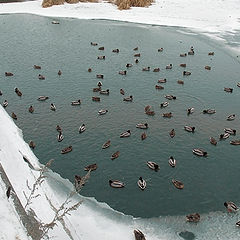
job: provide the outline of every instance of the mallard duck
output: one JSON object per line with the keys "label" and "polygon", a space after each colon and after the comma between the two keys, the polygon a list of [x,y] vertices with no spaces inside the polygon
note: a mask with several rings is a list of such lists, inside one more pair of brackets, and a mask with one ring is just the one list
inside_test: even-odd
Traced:
{"label": "mallard duck", "polygon": [[109,185],[114,188],[122,188],[126,185],[124,183],[118,180],[109,180]]}
{"label": "mallard duck", "polygon": [[148,137],[147,136],[145,132],[144,131],[141,135],[141,139],[144,140]]}
{"label": "mallard duck", "polygon": [[170,156],[170,157],[168,162],[171,167],[175,167],[176,165],[176,160],[172,157],[174,156]]}
{"label": "mallard duck", "polygon": [[148,161],[147,164],[149,168],[156,171],[159,170],[159,165],[152,161]]}
{"label": "mallard duck", "polygon": [[39,74],[38,77],[39,80],[45,80],[45,77],[43,75]]}
{"label": "mallard duck", "polygon": [[28,110],[31,114],[32,113],[34,112],[34,109],[32,105],[31,105]]}
{"label": "mallard duck", "polygon": [[163,90],[165,88],[163,86],[159,85],[155,85],[155,89],[159,90]]}
{"label": "mallard duck", "polygon": [[173,128],[169,133],[169,134],[172,139],[175,135],[175,130]]}
{"label": "mallard duck", "polygon": [[103,79],[104,77],[104,75],[102,74],[97,74],[96,77],[97,78]]}
{"label": "mallard duck", "polygon": [[138,123],[136,126],[136,128],[145,129],[149,128],[148,127],[148,124],[146,123]]}
{"label": "mallard duck", "polygon": [[100,97],[94,96],[92,97],[92,101],[100,102]]}
{"label": "mallard duck", "polygon": [[120,89],[120,94],[125,95],[125,91],[122,89]]}
{"label": "mallard duck", "polygon": [[56,106],[52,103],[51,102],[50,108],[52,111],[56,111]]}
{"label": "mallard duck", "polygon": [[187,114],[192,114],[194,112],[194,108],[188,108],[187,110]]}
{"label": "mallard duck", "polygon": [[136,230],[134,230],[134,232],[135,240],[146,240],[145,235],[138,229]]}
{"label": "mallard duck", "polygon": [[158,51],[158,52],[162,52],[163,50],[163,48],[159,48]]}
{"label": "mallard duck", "polygon": [[59,132],[58,136],[57,137],[58,142],[61,142],[63,140],[64,136],[63,137],[62,132]]}
{"label": "mallard duck", "polygon": [[217,145],[217,142],[215,138],[211,137],[210,138],[210,143],[214,145]]}
{"label": "mallard duck", "polygon": [[224,202],[224,206],[226,207],[228,212],[235,212],[239,210],[239,208],[235,205],[236,204],[230,201],[228,202]]}
{"label": "mallard duck", "polygon": [[92,69],[90,68],[88,68],[88,72],[92,72]]}
{"label": "mallard duck", "polygon": [[160,72],[160,68],[155,68],[154,67],[153,72]]}
{"label": "mallard duck", "polygon": [[138,51],[138,47],[136,47],[132,50],[137,51]]}
{"label": "mallard duck", "polygon": [[141,190],[144,190],[146,187],[146,181],[143,179],[142,178],[141,176],[137,182],[138,185]]}
{"label": "mallard duck", "polygon": [[128,68],[132,67],[133,65],[134,64],[127,63],[126,66]]}
{"label": "mallard duck", "polygon": [[103,85],[101,81],[99,81],[97,85],[98,87],[102,87],[102,85]]}
{"label": "mallard duck", "polygon": [[110,147],[111,141],[109,140],[102,145],[102,149],[106,149],[106,148]]}
{"label": "mallard duck", "polygon": [[191,75],[191,72],[187,71],[183,71],[183,76],[187,76]]}
{"label": "mallard duck", "polygon": [[54,20],[53,19],[52,24],[60,24],[58,21]]}
{"label": "mallard duck", "polygon": [[109,95],[110,91],[109,93],[109,89],[105,90],[100,90],[100,94],[107,95]]}
{"label": "mallard duck", "polygon": [[57,124],[56,129],[58,132],[62,132],[62,128],[58,125]]}
{"label": "mallard duck", "polygon": [[166,118],[171,118],[173,116],[171,112],[167,112],[169,113],[163,113],[162,116]]}
{"label": "mallard duck", "polygon": [[37,65],[34,65],[34,69],[41,69],[41,66]]}
{"label": "mallard duck", "polygon": [[14,74],[10,72],[5,72],[5,76],[13,76]]}
{"label": "mallard duck", "polygon": [[175,187],[179,189],[183,189],[184,188],[184,184],[181,182],[177,180],[173,179],[172,178],[172,182]]}
{"label": "mallard duck", "polygon": [[219,139],[222,140],[229,138],[230,134],[228,133],[223,133],[225,134],[220,134]]}
{"label": "mallard duck", "polygon": [[130,137],[129,136],[131,135],[131,131],[129,130],[127,130],[127,131],[120,134],[120,138]]}
{"label": "mallard duck", "polygon": [[121,52],[120,51],[119,49],[113,49],[112,52],[117,53]]}
{"label": "mallard duck", "polygon": [[50,98],[47,96],[39,96],[37,100],[40,101],[44,101]]}
{"label": "mallard duck", "polygon": [[101,87],[95,87],[97,88],[93,88],[93,92],[97,92],[101,91]]}
{"label": "mallard duck", "polygon": [[69,146],[61,150],[61,154],[65,154],[71,152],[72,150],[72,146]]}
{"label": "mallard duck", "polygon": [[187,53],[184,53],[180,54],[180,57],[186,57],[187,55]]}
{"label": "mallard duck", "polygon": [[6,100],[5,100],[4,101],[2,104],[2,105],[5,109],[8,105],[8,101]]}
{"label": "mallard duck", "polygon": [[162,79],[160,79],[159,78],[158,83],[166,83],[167,82],[166,78]]}
{"label": "mallard duck", "polygon": [[12,111],[11,117],[15,120],[17,120],[17,115],[13,112]]}
{"label": "mallard duck", "polygon": [[93,171],[97,169],[97,164],[95,163],[96,164],[91,164],[85,167],[84,170],[87,171]]}
{"label": "mallard duck", "polygon": [[203,110],[203,113],[206,114],[212,114],[216,113],[216,110],[214,109],[207,109]]}
{"label": "mallard duck", "polygon": [[172,64],[170,64],[166,66],[166,69],[172,69]]}
{"label": "mallard duck", "polygon": [[136,64],[139,63],[139,59],[135,59],[135,62]]}
{"label": "mallard duck", "polygon": [[230,144],[233,145],[240,145],[240,140],[234,140],[230,141]]}
{"label": "mallard duck", "polygon": [[200,156],[207,156],[207,152],[206,152],[201,149],[197,148],[192,150],[193,154]]}
{"label": "mallard duck", "polygon": [[150,67],[149,66],[144,68],[143,67],[142,71],[150,71]]}
{"label": "mallard duck", "polygon": [[179,84],[182,84],[183,86],[184,82],[183,80],[177,80],[178,85]]}
{"label": "mallard duck", "polygon": [[129,97],[123,98],[123,101],[132,102],[133,100],[133,96],[131,94]]}
{"label": "mallard duck", "polygon": [[207,70],[211,70],[211,67],[207,65],[208,66],[205,66],[206,71]]}
{"label": "mallard duck", "polygon": [[79,133],[83,133],[86,129],[86,128],[85,124],[82,124],[79,128]]}
{"label": "mallard duck", "polygon": [[62,71],[60,69],[58,72],[58,76],[61,76],[62,75]]}
{"label": "mallard duck", "polygon": [[134,53],[134,57],[140,57],[142,55],[139,53],[135,54]]}
{"label": "mallard duck", "polygon": [[237,86],[240,87],[240,82],[239,83],[238,81]]}
{"label": "mallard duck", "polygon": [[209,52],[208,55],[213,56],[214,54],[214,52]]}
{"label": "mallard duck", "polygon": [[22,92],[17,88],[15,88],[15,91],[17,95],[21,97],[22,96]]}
{"label": "mallard duck", "polygon": [[105,60],[105,56],[103,55],[101,56],[97,56],[97,59],[101,60]]}
{"label": "mallard duck", "polygon": [[80,105],[81,104],[81,100],[79,99],[74,101],[73,102],[72,100],[71,105],[75,106],[76,105]]}
{"label": "mallard duck", "polygon": [[190,50],[188,53],[188,55],[194,55],[195,54],[194,50]]}
{"label": "mallard duck", "polygon": [[103,115],[107,113],[109,111],[107,110],[102,109],[98,111],[99,116],[100,115]]}
{"label": "mallard duck", "polygon": [[29,142],[29,147],[33,149],[37,146],[36,145],[32,140]]}
{"label": "mallard duck", "polygon": [[169,104],[168,102],[164,102],[160,104],[160,107],[163,108],[167,107]]}
{"label": "mallard duck", "polygon": [[93,42],[89,43],[93,46],[97,46],[99,44],[95,42]]}
{"label": "mallard duck", "polygon": [[150,111],[150,110],[144,113],[148,114],[146,115],[154,116],[155,115],[155,111]]}
{"label": "mallard duck", "polygon": [[236,134],[236,130],[231,128],[225,128],[224,131],[226,133],[230,133],[228,134],[235,135]]}
{"label": "mallard duck", "polygon": [[117,72],[121,75],[126,75],[127,71],[125,70],[123,71],[122,71]]}
{"label": "mallard duck", "polygon": [[169,100],[176,100],[176,96],[170,95],[165,95],[164,97]]}
{"label": "mallard duck", "polygon": [[227,92],[232,93],[233,92],[233,88],[226,88],[225,86],[224,91]]}
{"label": "mallard duck", "polygon": [[120,153],[118,150],[117,152],[113,153],[111,157],[111,160],[113,160],[119,157]]}
{"label": "mallard duck", "polygon": [[183,67],[184,67],[185,69],[186,65],[187,64],[183,63],[178,66]]}
{"label": "mallard duck", "polygon": [[195,131],[195,127],[188,126],[184,126],[184,129],[189,132],[194,132]]}
{"label": "mallard duck", "polygon": [[229,121],[231,121],[235,119],[235,114],[232,114],[228,116],[227,119]]}
{"label": "mallard duck", "polygon": [[186,221],[188,222],[192,222],[196,223],[200,221],[200,214],[198,213],[193,213],[195,214],[190,214],[186,216]]}
{"label": "mallard duck", "polygon": [[98,50],[104,50],[104,49],[103,45],[102,47],[99,47]]}

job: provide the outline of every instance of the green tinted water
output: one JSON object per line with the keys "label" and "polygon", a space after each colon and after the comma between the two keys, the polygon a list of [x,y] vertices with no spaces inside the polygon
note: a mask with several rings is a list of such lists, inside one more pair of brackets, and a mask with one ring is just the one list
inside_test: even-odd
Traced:
{"label": "green tinted water", "polygon": [[[25,14],[23,15],[0,15],[0,50],[1,54],[0,69],[0,88],[3,92],[0,101],[8,100],[9,105],[6,109],[10,114],[13,110],[18,116],[16,123],[23,131],[24,138],[27,142],[31,139],[38,144],[34,152],[43,164],[50,159],[55,159],[52,169],[72,181],[75,174],[83,175],[85,166],[96,162],[98,167],[81,193],[86,196],[93,196],[99,201],[105,202],[115,209],[134,216],[150,217],[162,215],[172,215],[185,214],[196,211],[200,213],[223,209],[223,202],[229,200],[236,202],[240,201],[238,180],[240,167],[239,157],[240,149],[228,143],[232,139],[240,138],[239,135],[218,143],[216,147],[209,143],[209,136],[218,137],[226,126],[240,131],[239,120],[240,113],[239,106],[240,89],[236,85],[240,72],[239,63],[217,44],[197,35],[187,35],[177,32],[177,28],[150,26],[106,21],[61,19],[59,25],[50,24],[53,19]],[[92,102],[91,97],[100,94],[91,92],[98,82],[95,74],[104,74],[103,89],[110,89],[110,96],[101,96],[101,102]],[[108,179],[119,179],[127,185],[124,189],[113,189],[108,186]],[[147,140],[142,141],[140,137],[143,130],[134,128],[138,122],[148,122]],[[169,101],[169,105],[165,110],[159,107],[166,94],[177,95],[177,100]],[[200,147],[209,153],[208,158],[200,158],[192,155],[192,149]],[[130,103],[122,102],[123,97],[119,92],[120,87],[124,89],[127,95],[133,95],[134,101]],[[160,166],[160,170],[156,173],[146,166],[146,161],[156,161]],[[136,182],[140,176],[147,180],[147,187],[144,192],[139,189]],[[185,186],[183,190],[176,189],[171,182],[172,177],[181,180]],[[57,123],[63,128],[64,140],[58,144],[56,128]],[[159,78],[167,78],[164,90],[154,90]],[[196,55],[182,58],[178,54],[189,51],[190,46],[194,46]],[[138,64],[134,64],[133,49],[137,45],[141,54]],[[156,112],[155,116],[147,116],[144,112],[145,105],[151,105]],[[187,77],[182,76],[183,68],[179,67],[179,63],[187,63],[187,70],[193,74]],[[201,113],[204,108],[214,108],[218,112],[213,115],[205,115]],[[177,166],[173,169],[168,164],[168,158],[172,155],[177,159]],[[119,138],[120,133],[129,129],[132,131],[132,135],[124,140]],[[142,67],[161,68],[160,73],[143,72]],[[125,70],[126,63],[133,63],[133,67],[127,70],[127,76],[118,75],[118,71]],[[61,149],[69,145],[73,145],[73,151],[65,155],[60,154]],[[195,126],[197,131],[193,134],[182,130],[185,125]],[[111,148],[101,150],[101,145],[110,138],[112,142]],[[78,127],[85,122],[87,129],[83,134],[78,134]],[[36,101],[39,95],[46,95],[51,98],[45,102]],[[79,99],[83,100],[81,106],[71,106],[69,102]],[[171,111],[174,116],[170,119],[163,119],[162,113]],[[226,116],[235,113],[237,118],[231,122],[226,121]],[[105,116],[99,116],[98,112],[101,108],[110,110]],[[109,156],[119,150],[120,157],[112,161]],[[185,113],[188,107],[195,107],[195,112],[189,116]],[[223,91],[223,87],[234,87],[233,93],[229,94]],[[24,93],[20,99],[14,91],[16,86]],[[176,135],[172,140],[168,133],[174,127]],[[53,101],[58,111],[52,112],[49,106]],[[32,115],[27,111],[30,105],[34,105],[35,111]],[[41,72],[47,79],[40,82],[37,76]],[[33,70],[33,64],[42,65],[42,70]],[[15,73],[13,77],[4,77],[6,71]],[[166,70],[165,66],[170,63],[174,64],[172,70]],[[96,60],[99,55],[105,55],[107,60]],[[120,48],[120,54],[112,53],[113,48]],[[98,47],[92,47],[89,42],[99,42]],[[208,71],[204,69],[204,65],[210,65],[212,70]],[[184,85],[176,84],[179,79],[184,80]],[[98,51],[99,46],[105,46],[105,51]],[[216,56],[208,56],[209,51],[214,51]],[[57,73],[60,68],[63,74],[59,77]],[[165,48],[163,52],[156,51],[161,47]],[[90,67],[94,70],[90,73],[86,70]]]}

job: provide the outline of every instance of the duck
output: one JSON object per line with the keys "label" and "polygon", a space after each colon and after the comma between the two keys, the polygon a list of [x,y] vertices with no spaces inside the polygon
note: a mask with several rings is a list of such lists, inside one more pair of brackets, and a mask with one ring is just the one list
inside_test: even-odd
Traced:
{"label": "duck", "polygon": [[165,88],[163,86],[159,85],[155,85],[155,89],[159,90],[163,90]]}
{"label": "duck", "polygon": [[145,129],[149,128],[148,127],[148,124],[146,123],[138,123],[136,126],[136,128]]}
{"label": "duck", "polygon": [[94,96],[92,97],[92,101],[100,102],[100,97]]}
{"label": "duck", "polygon": [[99,44],[95,42],[93,42],[89,43],[93,46],[97,46]]}
{"label": "duck", "polygon": [[120,153],[121,152],[117,151],[111,155],[111,160],[113,160],[119,157]]}
{"label": "duck", "polygon": [[97,74],[96,77],[97,78],[103,79],[104,77],[104,75],[102,74]]}
{"label": "duck", "polygon": [[191,72],[187,71],[183,71],[183,76],[187,76],[191,75]]}
{"label": "duck", "polygon": [[122,89],[120,89],[120,94],[125,95],[125,91]]}
{"label": "duck", "polygon": [[147,164],[149,168],[156,171],[159,170],[159,165],[152,161],[148,161]]}
{"label": "duck", "polygon": [[182,84],[183,86],[184,82],[183,80],[178,80],[177,82],[178,84]]}
{"label": "duck", "polygon": [[163,108],[167,107],[169,104],[168,102],[164,102],[160,104],[160,107]]}
{"label": "duck", "polygon": [[130,137],[129,136],[131,135],[131,131],[129,130],[127,130],[127,131],[120,134],[120,138]]}
{"label": "duck", "polygon": [[130,63],[127,63],[126,66],[128,68],[132,67],[134,65]]}
{"label": "duck", "polygon": [[137,51],[138,51],[138,47],[136,47],[132,50]]}
{"label": "duck", "polygon": [[226,202],[224,202],[224,206],[226,207],[228,212],[235,212],[239,210],[239,209],[236,205],[236,204],[230,201]]}
{"label": "duck", "polygon": [[61,142],[63,140],[64,136],[63,137],[62,132],[59,132],[58,136],[57,137],[58,142]]}
{"label": "duck", "polygon": [[146,240],[145,235],[138,229],[136,230],[135,228],[134,232],[135,240]]}
{"label": "duck", "polygon": [[92,68],[88,68],[88,72],[92,72]]}
{"label": "duck", "polygon": [[237,223],[236,221],[236,226],[238,226],[239,228],[240,224],[240,221],[238,221]]}
{"label": "duck", "polygon": [[184,126],[184,129],[189,132],[194,132],[195,131],[195,127],[188,126]]}
{"label": "duck", "polygon": [[236,130],[231,128],[225,128],[224,131],[226,133],[228,133],[232,135],[236,135]]}
{"label": "duck", "polygon": [[110,147],[111,141],[109,140],[102,145],[102,149],[106,149],[106,148]]}
{"label": "duck", "polygon": [[86,128],[85,124],[82,124],[79,128],[79,133],[83,133],[86,129]]}
{"label": "duck", "polygon": [[173,128],[169,133],[169,134],[172,139],[175,135],[175,130]]}
{"label": "duck", "polygon": [[225,134],[220,134],[219,139],[222,140],[229,138],[230,134],[228,133],[223,133]]}
{"label": "duck", "polygon": [[113,49],[112,52],[117,53],[121,52],[120,51],[119,49]]}
{"label": "duck", "polygon": [[170,95],[165,95],[164,97],[167,99],[172,100],[176,100],[176,96]]}
{"label": "duck", "polygon": [[5,72],[5,76],[13,76],[14,74],[10,72]]}
{"label": "duck", "polygon": [[147,137],[146,133],[144,131],[141,135],[141,140],[145,140]]}
{"label": "duck", "polygon": [[69,146],[61,150],[61,154],[65,154],[71,152],[72,150],[72,146]]}
{"label": "duck", "polygon": [[52,24],[60,24],[58,21],[54,20],[53,19]]}
{"label": "duck", "polygon": [[96,87],[98,88],[93,88],[93,92],[97,92],[101,91],[101,87]]}
{"label": "duck", "polygon": [[211,67],[207,65],[205,67],[206,70],[211,70]]}
{"label": "duck", "polygon": [[107,110],[102,109],[98,111],[99,116],[100,115],[103,115],[107,113],[109,111]]}
{"label": "duck", "polygon": [[164,49],[163,48],[159,48],[158,51],[158,52],[162,52]]}
{"label": "duck", "polygon": [[134,53],[134,57],[140,57],[142,55],[139,53],[135,54]]}
{"label": "duck", "polygon": [[[102,85],[103,85],[101,81],[99,81],[97,85],[98,87],[102,87]],[[102,74],[101,76],[103,76]]]}
{"label": "duck", "polygon": [[31,114],[32,113],[34,112],[34,109],[32,105],[31,105],[28,110]]}
{"label": "duck", "polygon": [[136,64],[139,63],[139,59],[135,59],[135,62]]}
{"label": "duck", "polygon": [[95,163],[93,164],[91,164],[85,167],[84,170],[87,171],[93,171],[97,169],[97,164]]}
{"label": "duck", "polygon": [[99,47],[98,50],[104,50],[104,49],[103,45],[102,47]]}
{"label": "duck", "polygon": [[187,109],[187,114],[192,114],[194,112],[194,108],[192,107]]}
{"label": "duck", "polygon": [[172,178],[172,182],[174,186],[178,189],[183,189],[184,188],[184,184],[181,182],[177,180],[173,179]]}
{"label": "duck", "polygon": [[154,116],[155,115],[155,111],[150,110],[146,112],[145,113],[150,116]]}
{"label": "duck", "polygon": [[126,185],[124,183],[118,180],[109,180],[109,185],[114,188],[122,188]]}
{"label": "duck", "polygon": [[229,121],[231,121],[235,119],[235,114],[232,114],[228,116],[227,119]]}
{"label": "duck", "polygon": [[58,125],[57,124],[56,129],[58,132],[62,132],[62,128]]}
{"label": "duck", "polygon": [[141,190],[144,190],[146,187],[146,181],[141,177],[139,177],[139,180],[137,182],[138,185]]}
{"label": "duck", "polygon": [[166,83],[167,82],[166,78],[162,79],[160,79],[159,78],[158,83]]}
{"label": "duck", "polygon": [[126,75],[127,71],[125,70],[117,72],[121,75]]}
{"label": "duck", "polygon": [[38,101],[44,101],[50,98],[47,96],[39,96],[38,99]]}
{"label": "duck", "polygon": [[30,139],[29,146],[30,148],[34,149],[36,146],[36,144],[31,140]]}
{"label": "duck", "polygon": [[188,222],[192,222],[196,223],[200,221],[200,214],[198,213],[193,213],[195,214],[190,214],[186,216],[186,221]]}
{"label": "duck", "polygon": [[150,71],[150,67],[148,66],[149,67],[142,68],[142,71]]}
{"label": "duck", "polygon": [[171,112],[167,112],[169,113],[163,113],[162,116],[166,118],[171,118],[173,116]]}
{"label": "duck", "polygon": [[52,103],[51,102],[50,108],[52,111],[56,111],[56,106]]}
{"label": "duck", "polygon": [[6,100],[5,100],[4,101],[2,104],[2,105],[5,109],[8,105],[8,101]]}
{"label": "duck", "polygon": [[17,115],[13,112],[12,111],[11,117],[15,120],[17,120]]}
{"label": "duck", "polygon": [[194,55],[195,54],[194,50],[190,50],[188,53],[188,55]]}
{"label": "duck", "polygon": [[105,95],[109,95],[110,91],[109,93],[109,89],[105,90],[100,90],[100,94]]}
{"label": "duck", "polygon": [[33,69],[41,69],[41,66],[37,65],[32,66],[35,68]]}
{"label": "duck", "polygon": [[210,143],[216,146],[217,144],[217,142],[215,138],[211,137],[210,138]]}
{"label": "duck", "polygon": [[58,72],[58,76],[61,76],[62,75],[62,71],[60,69]]}
{"label": "duck", "polygon": [[149,105],[147,105],[144,110],[145,110],[145,112],[151,111],[150,110],[152,107]]}
{"label": "duck", "polygon": [[182,53],[181,52],[180,57],[186,57],[187,55],[187,53]]}
{"label": "duck", "polygon": [[232,93],[233,92],[233,88],[226,88],[225,86],[224,91],[227,92]]}
{"label": "duck", "polygon": [[45,80],[45,77],[43,75],[39,74],[38,77],[39,80]]}
{"label": "duck", "polygon": [[184,63],[182,63],[178,66],[183,67],[185,68],[186,66],[186,64]]}
{"label": "duck", "polygon": [[216,110],[214,109],[207,109],[203,110],[203,113],[206,114],[212,114],[216,113]]}
{"label": "duck", "polygon": [[123,101],[132,102],[133,100],[133,96],[131,94],[129,97],[123,98]]}
{"label": "duck", "polygon": [[172,64],[170,64],[166,66],[166,69],[172,69]]}
{"label": "duck", "polygon": [[0,91],[0,96],[4,95],[3,94],[1,90]]}
{"label": "duck", "polygon": [[208,54],[209,56],[213,56],[214,54],[214,52],[209,52]]}
{"label": "duck", "polygon": [[206,157],[207,156],[207,152],[203,151],[202,149],[196,148],[192,150],[193,154],[200,156],[202,156]]}
{"label": "duck", "polygon": [[73,102],[72,100],[71,105],[75,106],[76,105],[80,105],[81,104],[81,100],[79,99],[74,101]]}
{"label": "duck", "polygon": [[97,56],[97,59],[101,60],[105,60],[105,56],[103,55],[101,56]]}
{"label": "duck", "polygon": [[240,145],[240,140],[234,140],[230,141],[230,144],[233,145]]}
{"label": "duck", "polygon": [[17,95],[21,97],[22,96],[22,92],[17,88],[15,88],[15,91]]}
{"label": "duck", "polygon": [[160,68],[155,68],[154,67],[153,72],[160,72]]}
{"label": "duck", "polygon": [[176,160],[172,157],[174,156],[170,156],[170,157],[168,162],[171,167],[175,167],[176,165]]}
{"label": "duck", "polygon": [[240,87],[240,82],[239,83],[238,81],[237,86]]}

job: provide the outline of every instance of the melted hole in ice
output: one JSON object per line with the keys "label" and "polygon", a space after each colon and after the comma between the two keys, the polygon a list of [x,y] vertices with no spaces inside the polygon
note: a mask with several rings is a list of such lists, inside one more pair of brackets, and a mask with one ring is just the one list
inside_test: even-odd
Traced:
{"label": "melted hole in ice", "polygon": [[191,232],[187,231],[182,231],[184,232],[180,232],[179,235],[181,237],[186,240],[194,240],[195,239],[195,235]]}

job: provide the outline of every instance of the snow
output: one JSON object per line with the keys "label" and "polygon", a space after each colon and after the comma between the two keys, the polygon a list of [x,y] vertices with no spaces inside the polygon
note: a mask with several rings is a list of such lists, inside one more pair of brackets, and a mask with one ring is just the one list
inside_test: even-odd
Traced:
{"label": "snow", "polygon": [[[134,8],[124,11],[119,11],[116,6],[106,2],[91,3],[66,4],[44,9],[41,6],[41,0],[37,0],[20,3],[16,3],[0,4],[0,14],[17,13],[27,13],[53,17],[72,17],[82,19],[105,19],[150,24],[187,27],[197,32],[203,33],[222,40],[225,34],[234,34],[240,30],[239,18],[240,12],[240,0],[165,0],[167,1],[157,0],[149,8]],[[134,219],[133,217],[124,215],[111,209],[105,204],[100,204],[95,199],[85,199],[78,209],[79,210],[73,211],[71,215],[64,218],[67,227],[70,231],[73,239],[93,240],[98,239],[108,240],[113,239],[133,239],[133,229],[138,228],[147,234],[147,240],[162,239],[176,239],[177,226],[180,227],[179,223],[184,222],[183,217],[162,219],[160,224],[160,219],[155,219],[150,223],[143,220]],[[40,165],[38,160],[29,147],[23,140],[21,130],[17,128],[13,121],[4,110],[0,105],[0,161],[15,191],[23,206],[27,203],[24,193],[29,197],[30,191],[26,185],[32,186],[39,174]],[[61,178],[58,174],[51,172],[36,193],[40,195],[34,199],[27,209],[32,208],[35,212],[39,220],[45,223],[50,223],[54,216],[54,212],[46,196],[50,199],[53,205],[58,208],[65,200],[68,194],[73,188],[70,182]],[[13,205],[11,198],[7,199],[6,194],[6,185],[0,180],[0,240],[21,239],[21,240],[30,239],[27,235],[21,223]],[[218,238],[230,236],[231,239],[239,239],[239,233],[235,233],[235,237],[231,235],[234,231],[231,225],[227,225],[226,215],[218,217],[217,212],[213,217],[217,219],[211,225],[212,232],[208,233],[203,231],[200,239],[211,239],[218,232]],[[49,232],[50,237],[63,240],[71,239],[60,223]],[[34,169],[29,168],[29,166],[23,159],[23,155],[30,161]],[[80,200],[78,196],[73,196],[70,206]],[[221,229],[221,219],[225,219],[226,228]],[[168,232],[172,230],[168,226],[164,227],[170,220],[173,233]],[[202,226],[209,224],[207,217],[205,222],[201,221]]]}

